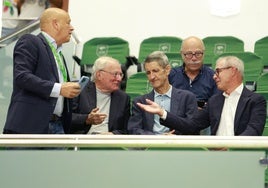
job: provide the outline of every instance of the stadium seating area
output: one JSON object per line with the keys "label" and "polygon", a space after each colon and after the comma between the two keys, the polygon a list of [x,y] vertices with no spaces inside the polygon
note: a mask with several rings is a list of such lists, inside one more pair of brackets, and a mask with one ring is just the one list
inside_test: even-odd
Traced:
{"label": "stadium seating area", "polygon": [[[244,51],[244,41],[234,36],[208,36],[203,39],[206,48],[205,55],[204,64],[214,69],[216,60],[219,57],[229,55],[233,55],[242,59],[245,64],[245,68],[244,83],[248,88],[265,96],[268,102],[268,36],[260,39],[255,42],[254,48],[254,52]],[[90,69],[93,63],[99,56],[108,55],[113,57],[119,60],[123,68],[126,61],[126,58],[130,56],[129,52],[130,50],[128,41],[117,37],[106,37],[102,38],[94,38],[84,43],[81,61],[82,74],[90,74]],[[150,53],[157,50],[165,52],[169,59],[172,67],[179,66],[183,64],[180,54],[180,50],[182,39],[174,36],[154,36],[143,40],[140,45],[138,63],[142,64],[146,56]],[[145,73],[135,69],[134,73],[126,78],[126,83],[125,91],[130,95],[132,100],[137,96],[148,92],[150,87],[147,81]],[[268,117],[265,129],[264,135],[268,135]]]}

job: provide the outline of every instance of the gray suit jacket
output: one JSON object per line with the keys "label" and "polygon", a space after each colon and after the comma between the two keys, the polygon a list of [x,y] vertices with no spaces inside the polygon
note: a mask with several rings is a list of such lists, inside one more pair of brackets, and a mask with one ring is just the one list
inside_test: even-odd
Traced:
{"label": "gray suit jacket", "polygon": [[[154,91],[152,91],[148,94],[146,94],[142,96],[140,96],[134,99],[133,104],[132,111],[132,115],[129,120],[128,127],[129,133],[131,134],[146,135],[152,135],[154,134],[153,130],[154,122],[154,115],[144,111],[138,107],[136,103],[139,102],[145,104],[147,104],[146,103],[145,99],[149,99],[153,101],[154,101]],[[172,87],[171,102],[171,108],[169,113],[179,117],[186,118],[192,118],[193,115],[197,108],[196,98],[194,94],[188,91],[179,89]],[[164,125],[172,130],[175,129],[177,135],[178,134],[186,134],[184,135],[191,134],[199,134],[199,132],[197,131],[182,131],[178,130],[176,125],[175,122],[170,121]]]}
{"label": "gray suit jacket", "polygon": [[[97,101],[96,96],[96,87],[94,82],[89,81],[89,82],[81,93],[78,97],[74,98],[73,103],[73,113],[71,129],[71,133],[79,133],[85,134],[90,130],[91,125],[86,125],[85,122],[88,115],[92,110],[92,109],[96,108]],[[113,132],[115,134],[127,134],[127,124],[130,114],[130,98],[127,94],[120,90],[111,93],[111,100],[108,126],[109,132]]]}
{"label": "gray suit jacket", "polygon": [[[241,95],[239,100],[235,116],[234,128],[234,132],[236,136],[261,136],[263,131],[266,120],[266,101],[264,97],[256,93],[252,92],[245,87],[244,87]],[[220,120],[225,98],[221,93],[213,96],[209,99],[207,107],[203,110],[199,110],[195,116],[191,119],[177,117],[172,114],[168,113],[166,121],[161,122],[165,124],[171,123],[168,121],[176,122],[177,127],[181,131],[194,130],[198,131],[203,129],[211,125],[211,134],[215,136],[219,126]]]}

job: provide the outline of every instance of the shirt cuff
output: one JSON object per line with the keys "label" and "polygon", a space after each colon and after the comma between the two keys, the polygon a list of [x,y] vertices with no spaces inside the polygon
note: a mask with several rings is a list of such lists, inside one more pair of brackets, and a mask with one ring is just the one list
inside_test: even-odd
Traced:
{"label": "shirt cuff", "polygon": [[53,97],[58,98],[60,96],[61,84],[59,83],[55,83],[53,87],[52,91],[50,95],[50,97]]}
{"label": "shirt cuff", "polygon": [[163,109],[163,115],[159,117],[162,119],[165,120],[167,116],[167,114],[166,110]]}

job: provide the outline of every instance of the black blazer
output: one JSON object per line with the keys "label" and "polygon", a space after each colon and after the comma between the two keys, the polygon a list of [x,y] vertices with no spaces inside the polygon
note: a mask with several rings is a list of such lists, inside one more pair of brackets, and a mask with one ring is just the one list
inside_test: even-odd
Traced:
{"label": "black blazer", "polygon": [[[57,98],[49,97],[55,82],[59,83],[59,79],[55,59],[51,50],[44,36],[40,34],[36,36],[31,34],[26,34],[19,39],[15,45],[13,58],[14,64],[13,91],[4,129],[14,133],[31,134],[47,134],[48,132],[49,121],[56,105]],[[63,124],[65,133],[69,133],[69,130],[71,122],[71,100],[65,98],[63,116]],[[69,74],[68,77],[69,82]]]}
{"label": "black blazer", "polygon": [[[138,102],[146,104],[145,98],[154,101],[154,96],[155,94],[153,90],[149,93],[138,97],[134,99],[133,104],[132,111],[132,115],[129,120],[128,129],[130,134],[145,135],[154,135],[153,129],[154,123],[154,114],[149,113],[139,108],[136,103]],[[167,114],[172,114],[177,117],[187,118],[191,119],[198,108],[197,107],[196,97],[193,93],[186,90],[177,89],[172,87],[170,112]],[[175,134],[182,135],[190,135],[188,134],[198,135],[200,131],[191,130],[181,131],[177,128],[176,123],[172,120],[165,124],[162,124],[160,118],[160,123],[165,126],[171,129],[171,130],[175,129]]]}
{"label": "black blazer", "polygon": [[[94,82],[89,81],[87,85],[78,97],[74,98],[73,103],[73,111],[72,118],[71,133],[76,134],[78,133],[87,134],[92,125],[86,125],[85,122],[88,115],[96,106],[97,101],[96,96],[96,87]],[[109,132],[113,132],[115,134],[127,134],[127,124],[130,114],[130,98],[127,94],[120,90],[118,90],[111,93],[111,100],[109,116],[108,124],[108,128]]]}
{"label": "black blazer", "polygon": [[[266,101],[264,97],[256,93],[252,92],[245,87],[244,87],[241,95],[239,100],[235,116],[234,128],[234,132],[235,136],[261,136],[263,131],[266,120]],[[171,120],[176,123],[178,127],[181,131],[194,130],[201,130],[211,125],[211,134],[215,136],[219,126],[220,120],[225,98],[221,93],[213,96],[209,99],[207,107],[203,110],[199,110],[195,116],[191,119],[185,119],[173,116],[172,114],[168,113],[166,121],[161,122],[163,123],[167,123]]]}

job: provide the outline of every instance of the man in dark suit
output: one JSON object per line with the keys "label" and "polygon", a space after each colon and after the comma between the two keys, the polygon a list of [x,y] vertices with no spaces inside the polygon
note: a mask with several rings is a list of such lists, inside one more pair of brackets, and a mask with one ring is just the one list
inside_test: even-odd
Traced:
{"label": "man in dark suit", "polygon": [[78,97],[74,99],[74,103],[72,124],[72,128],[71,132],[75,134],[127,134],[127,124],[130,114],[130,97],[124,92],[120,88],[120,84],[122,80],[123,76],[121,66],[117,60],[113,58],[104,56],[96,60],[92,69],[92,83],[90,81]]}
{"label": "man in dark suit", "polygon": [[[236,57],[232,56],[228,56],[217,59],[216,66],[214,77],[213,77],[217,85],[218,89],[222,91],[222,93],[214,95],[209,99],[208,104],[203,110],[199,110],[193,119],[179,117],[167,112],[167,117],[160,120],[164,125],[173,123],[181,131],[198,131],[211,125],[211,134],[219,136],[261,136],[263,131],[266,119],[266,101],[264,97],[247,89],[243,83],[244,65],[242,61]],[[157,114],[161,116],[165,111],[160,106],[155,103],[150,101],[148,105],[140,104],[139,106],[144,110],[151,113]]]}
{"label": "man in dark suit", "polygon": [[176,126],[173,122],[164,124],[159,121],[159,119],[164,118],[166,114],[162,114],[150,113],[142,110],[139,106],[141,104],[145,104],[148,102],[153,101],[163,109],[170,114],[176,117],[176,116],[186,118],[192,118],[194,112],[198,109],[197,106],[196,99],[194,94],[188,91],[174,88],[169,83],[168,78],[171,68],[169,64],[167,56],[163,52],[157,51],[152,53],[145,59],[144,66],[148,79],[153,88],[153,90],[148,94],[143,95],[138,97],[134,99],[132,109],[132,115],[129,120],[128,125],[128,129],[131,134],[146,135],[153,135],[160,134],[164,135],[175,134],[199,134],[199,131],[182,131],[178,130]]}
{"label": "man in dark suit", "polygon": [[61,48],[62,44],[69,41],[73,28],[70,24],[70,18],[67,12],[61,9],[55,8],[49,8],[44,11],[40,19],[40,28],[42,32],[37,36],[29,34],[22,36],[18,41],[14,49],[14,66],[13,91],[4,129],[4,134],[58,134],[69,133],[71,121],[71,103],[70,98],[77,96],[80,92],[80,87],[78,83],[69,82],[69,76],[63,56],[61,54]]}

